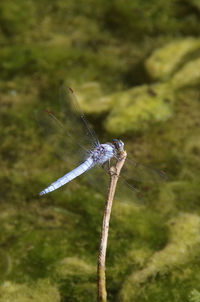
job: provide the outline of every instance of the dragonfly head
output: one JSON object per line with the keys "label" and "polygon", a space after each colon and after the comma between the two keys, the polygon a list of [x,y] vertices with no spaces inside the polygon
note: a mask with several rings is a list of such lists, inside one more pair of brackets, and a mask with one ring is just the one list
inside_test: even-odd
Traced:
{"label": "dragonfly head", "polygon": [[115,148],[117,151],[118,152],[122,152],[124,147],[124,143],[119,139],[113,139],[113,144]]}

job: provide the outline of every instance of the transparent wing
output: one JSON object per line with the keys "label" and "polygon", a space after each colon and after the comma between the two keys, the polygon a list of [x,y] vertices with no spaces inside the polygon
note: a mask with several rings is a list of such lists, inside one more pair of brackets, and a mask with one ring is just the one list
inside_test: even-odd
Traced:
{"label": "transparent wing", "polygon": [[60,157],[64,160],[69,163],[80,163],[86,156],[89,150],[93,148],[99,144],[99,142],[94,131],[90,126],[81,110],[76,97],[72,89],[71,88],[62,86],[59,92],[59,99],[61,110],[58,114],[59,120],[51,113],[47,110],[43,109],[36,112],[36,118],[42,130],[45,137],[49,142],[51,146]]}
{"label": "transparent wing", "polygon": [[63,85],[60,89],[60,95],[59,97],[61,109],[64,114],[65,121],[71,134],[75,139],[78,142],[82,145],[87,149],[91,149],[99,145],[99,141],[93,129],[89,124],[79,105],[78,101],[74,92],[71,88],[64,86]]}
{"label": "transparent wing", "polygon": [[116,199],[125,202],[133,202],[141,205],[143,202],[144,193],[143,188],[141,188],[135,185],[131,184],[124,179],[123,176],[120,176],[117,184],[116,193],[115,195]]}
{"label": "transparent wing", "polygon": [[[151,186],[147,186],[153,184],[165,181],[167,178],[166,174],[162,171],[152,168],[145,166],[127,158],[120,174],[117,185],[115,195],[115,199],[119,200],[123,202],[131,202],[139,204],[137,205],[142,205],[144,201],[144,198],[148,191]],[[97,192],[106,197],[108,190],[110,180],[110,176],[108,170],[108,165],[106,165],[102,168],[101,166],[97,166],[90,170],[84,174],[84,183],[86,183],[88,188],[91,187]],[[111,165],[115,165],[116,159],[111,159]]]}
{"label": "transparent wing", "polygon": [[108,171],[105,171],[101,166],[97,165],[91,169],[84,174],[84,181],[83,179],[84,184],[86,184],[88,189],[92,188],[96,192],[101,195],[105,198],[107,194],[110,178]]}
{"label": "transparent wing", "polygon": [[37,121],[40,126],[45,137],[48,141],[50,145],[55,151],[64,161],[73,165],[79,163],[87,154],[86,148],[77,142],[71,133],[69,127],[58,120],[53,114],[46,110],[37,110],[35,113]]}
{"label": "transparent wing", "polygon": [[[108,170],[109,169],[105,167],[103,168],[100,166],[95,166],[94,168],[88,171],[84,174],[83,182],[87,185],[87,188],[91,188],[105,199],[107,196],[110,180],[110,176]],[[124,202],[131,202],[136,203],[141,205],[143,200],[142,199],[143,194],[141,192],[137,187],[131,185],[125,181],[125,179],[120,176],[118,180],[114,199],[117,200]]]}
{"label": "transparent wing", "polygon": [[124,166],[121,173],[122,176],[131,186],[132,182],[140,182],[148,184],[158,183],[167,180],[167,176],[163,171],[143,165],[131,159],[127,158]]}

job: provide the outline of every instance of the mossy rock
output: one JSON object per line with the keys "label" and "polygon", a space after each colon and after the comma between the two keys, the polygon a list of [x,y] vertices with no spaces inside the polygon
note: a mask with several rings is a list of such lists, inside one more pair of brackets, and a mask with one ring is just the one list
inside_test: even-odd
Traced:
{"label": "mossy rock", "polygon": [[90,264],[78,258],[74,257],[68,257],[58,262],[55,269],[56,280],[60,286],[60,290],[63,298],[64,296],[67,302],[69,298],[69,300],[76,302],[80,302],[95,301],[97,293],[96,294],[97,289],[96,280],[96,266]]}
{"label": "mossy rock", "polygon": [[55,268],[56,274],[59,279],[69,279],[69,280],[73,277],[71,276],[76,276],[83,281],[88,281],[91,277],[95,275],[96,271],[96,266],[94,267],[93,265],[89,264],[82,260],[76,257],[67,257],[58,262]]}
{"label": "mossy rock", "polygon": [[190,53],[198,49],[200,49],[200,39],[191,38],[188,38],[184,39],[173,41],[166,45],[162,47],[155,50],[150,57],[146,60],[145,65],[146,69],[148,73],[151,77],[152,78],[156,80],[163,80],[168,79],[171,74],[176,70],[180,63],[184,61],[184,57]]}
{"label": "mossy rock", "polygon": [[0,287],[0,301],[3,302],[36,302],[40,301],[47,302],[57,302],[61,301],[58,289],[54,286],[47,280],[42,280],[42,279],[38,281],[34,285],[24,284],[19,284],[8,281],[5,281]]}
{"label": "mossy rock", "polygon": [[198,290],[194,289],[193,289],[190,294],[189,297],[189,302],[200,302],[200,292]]}
{"label": "mossy rock", "polygon": [[173,109],[174,95],[172,90],[170,86],[165,84],[150,85],[152,86],[144,85],[133,88],[127,91],[119,93],[114,94],[110,96],[113,107],[104,124],[106,130],[111,133],[116,135],[120,135],[132,131],[137,132],[141,132],[148,129],[153,124],[163,122],[167,120],[172,117],[173,113]]}
{"label": "mossy rock", "polygon": [[99,83],[97,82],[90,82],[82,85],[78,88],[75,90],[82,110],[87,114],[101,114],[108,111],[111,107],[112,101],[109,97],[104,96],[103,92]]}
{"label": "mossy rock", "polygon": [[[162,284],[162,275],[167,279],[172,277],[167,274],[174,274],[180,281],[188,278],[191,279],[192,271],[190,266],[189,272],[183,276],[180,270],[177,274],[176,268],[182,266],[187,271],[186,265],[188,262],[195,261],[198,254],[199,253],[198,248],[200,240],[199,230],[200,228],[200,220],[199,216],[191,214],[181,214],[176,218],[168,222],[169,232],[169,237],[168,244],[161,250],[155,253],[148,261],[145,267],[141,270],[135,271],[127,278],[122,287],[119,297],[119,301],[124,302],[130,302],[136,299],[143,288],[143,284],[146,284],[146,291],[145,296],[151,295],[150,291],[154,291],[156,296],[156,276],[160,275],[160,287]],[[179,288],[176,289],[176,285],[173,281],[174,292],[178,292],[181,297],[181,290],[179,293]],[[198,279],[200,279],[200,275],[198,273]],[[196,281],[194,277],[194,285]],[[141,301],[149,301],[144,299]],[[146,281],[151,280],[149,283]],[[178,298],[176,301],[180,301]]]}
{"label": "mossy rock", "polygon": [[174,88],[175,89],[186,88],[184,87],[190,86],[194,86],[199,84],[200,82],[200,60],[199,58],[191,61],[190,61],[183,66],[173,77],[171,82]]}

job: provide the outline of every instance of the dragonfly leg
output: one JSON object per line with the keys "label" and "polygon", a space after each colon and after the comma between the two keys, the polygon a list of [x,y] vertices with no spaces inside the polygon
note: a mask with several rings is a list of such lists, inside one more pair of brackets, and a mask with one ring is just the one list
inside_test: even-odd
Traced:
{"label": "dragonfly leg", "polygon": [[116,155],[114,157],[116,160],[117,163],[120,159],[118,158],[120,157]]}
{"label": "dragonfly leg", "polygon": [[109,159],[108,162],[108,170],[111,176],[117,176],[117,173],[113,170],[116,170],[116,168],[112,166],[111,165],[111,159]]}
{"label": "dragonfly leg", "polygon": [[111,165],[111,161],[109,158],[108,163],[108,170],[111,176],[117,176],[117,173],[115,172],[116,168],[112,166]]}
{"label": "dragonfly leg", "polygon": [[102,168],[108,173],[112,176],[116,175],[118,174],[114,171],[113,170],[114,167],[111,166],[111,160],[109,159],[108,161],[102,164]]}
{"label": "dragonfly leg", "polygon": [[111,162],[109,158],[108,161],[107,161],[102,164],[102,168],[108,172],[109,172],[111,167]]}

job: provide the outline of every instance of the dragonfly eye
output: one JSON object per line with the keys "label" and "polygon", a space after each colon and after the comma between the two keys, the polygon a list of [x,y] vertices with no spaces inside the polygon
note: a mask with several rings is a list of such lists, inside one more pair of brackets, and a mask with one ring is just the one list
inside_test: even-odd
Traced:
{"label": "dragonfly eye", "polygon": [[124,144],[121,140],[117,139],[113,139],[113,143],[117,151],[122,152],[123,148],[124,148]]}

